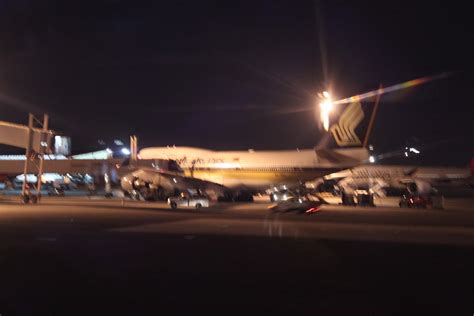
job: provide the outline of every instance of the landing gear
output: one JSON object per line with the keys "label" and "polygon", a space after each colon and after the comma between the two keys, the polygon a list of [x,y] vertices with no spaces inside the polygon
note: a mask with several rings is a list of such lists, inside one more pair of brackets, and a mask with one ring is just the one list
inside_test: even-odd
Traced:
{"label": "landing gear", "polygon": [[233,197],[232,192],[228,191],[226,191],[225,190],[224,195],[218,197],[218,202],[231,202],[233,201]]}
{"label": "landing gear", "polygon": [[136,201],[140,200],[140,195],[138,191],[134,190],[130,191],[132,192],[127,192],[127,193],[130,197],[132,200],[136,200]]}
{"label": "landing gear", "polygon": [[149,187],[145,186],[146,187],[141,187],[139,190],[140,195],[142,196],[144,200],[149,201],[153,201],[154,199],[154,195],[152,191],[151,191]]}
{"label": "landing gear", "polygon": [[145,184],[138,186],[135,185],[133,190],[126,192],[127,196],[128,194],[132,200],[158,201],[166,201],[169,195],[164,189],[164,188],[160,186],[154,189],[150,184],[146,183]]}
{"label": "landing gear", "polygon": [[351,194],[347,194],[343,191],[342,190],[341,197],[342,205],[346,205],[355,206],[356,204],[354,200],[354,196]]}
{"label": "landing gear", "polygon": [[166,194],[165,190],[160,186],[155,190],[154,196],[156,201],[157,200],[162,201],[166,201],[168,197]]}
{"label": "landing gear", "polygon": [[246,191],[240,191],[235,193],[228,191],[226,192],[225,192],[223,196],[219,196],[218,199],[219,202],[252,202],[254,201],[253,196],[250,192]]}
{"label": "landing gear", "polygon": [[240,192],[235,196],[234,197],[234,201],[237,202],[254,202],[253,195],[249,192],[242,191],[244,192]]}

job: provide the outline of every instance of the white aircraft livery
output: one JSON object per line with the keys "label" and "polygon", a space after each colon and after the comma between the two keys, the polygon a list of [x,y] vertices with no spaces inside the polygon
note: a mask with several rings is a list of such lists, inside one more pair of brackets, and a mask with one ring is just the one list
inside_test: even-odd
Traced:
{"label": "white aircraft livery", "polygon": [[[139,153],[140,159],[169,159],[176,160],[185,171],[187,176],[214,182],[229,188],[259,190],[265,190],[272,186],[300,184],[308,180],[337,171],[353,167],[368,161],[369,155],[367,150],[361,147],[361,139],[365,134],[367,125],[364,118],[369,118],[364,113],[360,102],[354,102],[341,110],[338,120],[333,123],[327,136],[332,136],[332,141],[338,148],[266,151],[251,150],[245,151],[216,151],[192,147],[179,147],[173,146],[144,148]],[[359,127],[359,136],[356,134]]]}
{"label": "white aircraft livery", "polygon": [[362,148],[336,149],[331,151],[310,149],[303,150],[263,151],[215,151],[190,147],[176,147],[163,147],[145,148],[138,153],[142,159],[169,159],[176,160],[185,171],[186,175],[218,183],[230,188],[241,188],[263,189],[268,188],[272,185],[285,184],[289,185],[312,179],[316,177],[359,164],[369,158],[366,150]]}

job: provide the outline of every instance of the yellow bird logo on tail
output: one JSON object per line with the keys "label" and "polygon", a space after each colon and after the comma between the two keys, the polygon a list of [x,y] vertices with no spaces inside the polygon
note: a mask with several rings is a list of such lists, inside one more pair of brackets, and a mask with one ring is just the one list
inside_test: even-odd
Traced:
{"label": "yellow bird logo on tail", "polygon": [[340,146],[353,146],[362,144],[359,138],[355,133],[355,129],[361,122],[364,118],[364,113],[360,102],[356,102],[350,104],[346,110],[342,113],[338,123],[331,126],[330,130],[336,142]]}

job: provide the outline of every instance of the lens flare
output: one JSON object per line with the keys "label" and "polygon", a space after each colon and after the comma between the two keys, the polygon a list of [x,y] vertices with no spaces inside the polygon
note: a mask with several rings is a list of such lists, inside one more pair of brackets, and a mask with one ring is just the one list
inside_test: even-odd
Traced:
{"label": "lens flare", "polygon": [[434,80],[443,78],[447,77],[450,73],[443,73],[438,75],[427,77],[418,78],[413,80],[408,81],[388,87],[375,90],[365,93],[347,98],[332,102],[335,104],[345,104],[354,102],[359,101],[365,99],[374,97],[379,94],[380,95],[387,93],[420,85]]}

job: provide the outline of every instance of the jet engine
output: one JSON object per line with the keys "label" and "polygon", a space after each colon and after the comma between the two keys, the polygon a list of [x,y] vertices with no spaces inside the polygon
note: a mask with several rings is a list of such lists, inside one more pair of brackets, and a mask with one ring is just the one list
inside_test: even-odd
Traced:
{"label": "jet engine", "polygon": [[164,176],[155,172],[149,172],[142,170],[138,170],[121,177],[121,189],[135,199],[154,200],[167,200],[165,199],[174,193],[175,189],[173,180],[168,176]]}

